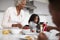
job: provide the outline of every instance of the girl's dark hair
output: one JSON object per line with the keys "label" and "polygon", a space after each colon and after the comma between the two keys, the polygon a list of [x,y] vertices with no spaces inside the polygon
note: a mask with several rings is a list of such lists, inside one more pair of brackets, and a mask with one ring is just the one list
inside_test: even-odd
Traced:
{"label": "girl's dark hair", "polygon": [[29,24],[31,20],[32,21],[34,22],[35,19],[37,15],[38,18],[38,20],[37,24],[38,24],[40,20],[38,15],[36,14],[32,14],[28,22]]}
{"label": "girl's dark hair", "polygon": [[49,2],[49,4],[53,5],[54,9],[55,10],[60,12],[60,0],[48,0]]}

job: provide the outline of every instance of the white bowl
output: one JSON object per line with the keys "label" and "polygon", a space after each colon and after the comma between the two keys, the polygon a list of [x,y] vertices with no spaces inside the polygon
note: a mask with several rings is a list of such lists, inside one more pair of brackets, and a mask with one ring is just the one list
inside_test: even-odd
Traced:
{"label": "white bowl", "polygon": [[30,33],[31,32],[30,29],[23,29],[23,33]]}
{"label": "white bowl", "polygon": [[12,28],[11,31],[12,34],[19,34],[22,30],[23,29],[16,28]]}

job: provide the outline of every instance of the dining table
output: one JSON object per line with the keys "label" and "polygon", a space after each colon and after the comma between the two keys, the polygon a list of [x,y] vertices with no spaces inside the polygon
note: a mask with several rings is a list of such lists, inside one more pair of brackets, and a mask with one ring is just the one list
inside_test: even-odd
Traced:
{"label": "dining table", "polygon": [[[32,38],[32,40],[37,40],[39,33],[36,32],[29,32],[29,29],[27,30],[26,29],[24,30],[24,29],[22,29],[22,33],[19,33],[19,34],[14,34],[14,33],[17,33],[18,30],[17,31],[14,29],[14,31],[11,30],[13,28],[3,28],[3,29],[0,29],[0,40],[28,40],[25,37],[27,36],[30,36]],[[46,32],[45,30],[44,32],[46,35],[49,35],[47,37],[49,37],[49,40],[57,40],[58,39],[58,36],[55,36],[56,33],[60,33],[58,31],[55,30],[51,30],[50,32]],[[13,33],[10,32],[10,33],[7,34],[3,34],[3,31],[7,29],[8,30],[12,31]],[[26,30],[26,31],[25,30]],[[15,32],[14,32],[15,31]],[[24,33],[23,33],[24,32]]]}
{"label": "dining table", "polygon": [[[5,29],[0,29],[0,40],[28,40],[24,38],[26,37],[24,36],[29,36],[33,39],[31,40],[37,40],[38,34],[40,33],[31,33],[33,32],[24,34],[23,33],[21,34],[13,34],[11,33],[7,34],[3,34],[3,30]],[[9,30],[10,30],[10,29],[9,28]]]}

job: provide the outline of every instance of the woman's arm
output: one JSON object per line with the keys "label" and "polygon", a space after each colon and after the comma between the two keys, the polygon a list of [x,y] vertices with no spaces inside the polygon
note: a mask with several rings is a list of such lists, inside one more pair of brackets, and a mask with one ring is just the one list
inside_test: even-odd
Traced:
{"label": "woman's arm", "polygon": [[56,30],[60,31],[60,27],[57,27]]}
{"label": "woman's arm", "polygon": [[60,31],[60,28],[51,26],[48,26],[47,29],[47,31],[49,31],[53,29]]}
{"label": "woman's arm", "polygon": [[10,18],[10,16],[9,11],[12,11],[10,10],[6,10],[6,12],[4,14],[2,24],[3,27],[11,27],[12,24],[9,22]]}

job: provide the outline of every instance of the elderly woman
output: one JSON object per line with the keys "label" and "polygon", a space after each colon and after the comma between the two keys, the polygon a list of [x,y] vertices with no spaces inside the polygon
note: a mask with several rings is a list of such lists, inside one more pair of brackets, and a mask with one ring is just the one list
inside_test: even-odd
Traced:
{"label": "elderly woman", "polygon": [[27,24],[23,22],[25,21],[24,20],[26,16],[24,12],[24,10],[21,10],[25,7],[26,3],[26,0],[14,0],[16,1],[15,4],[16,2],[15,7],[10,7],[6,10],[3,20],[2,26],[5,27],[19,27],[20,28],[24,26],[25,25]]}

